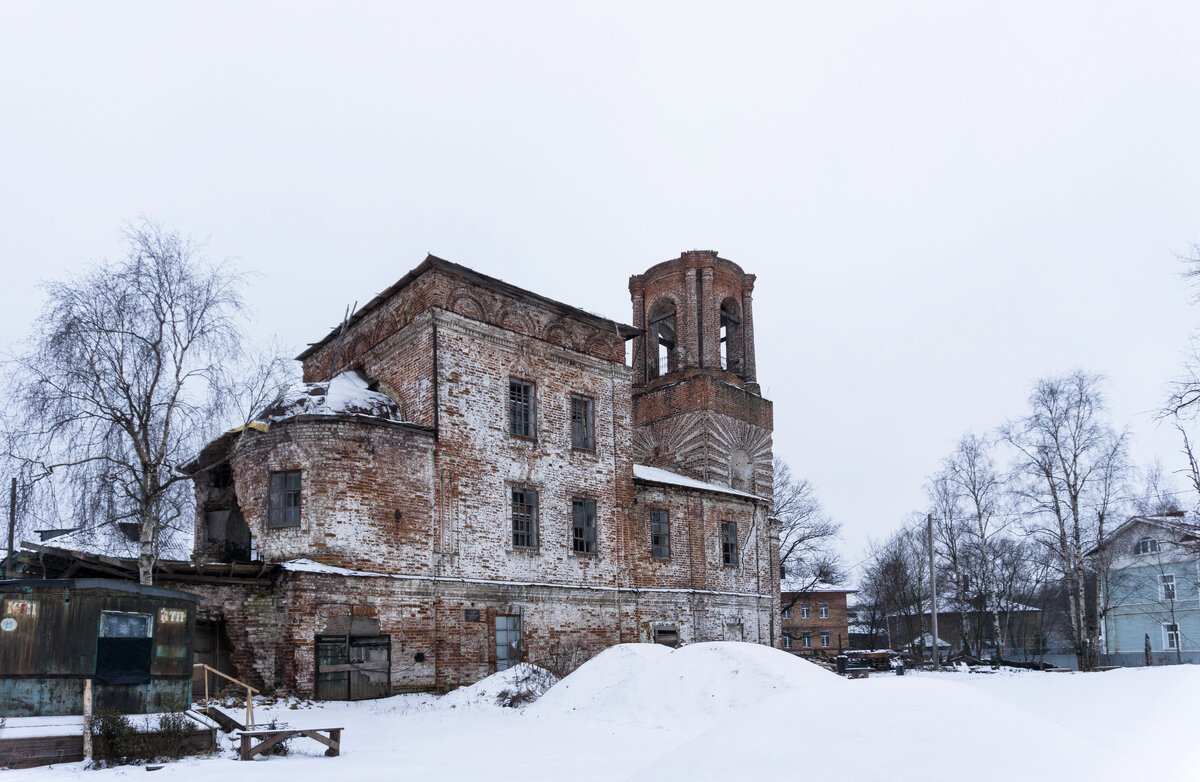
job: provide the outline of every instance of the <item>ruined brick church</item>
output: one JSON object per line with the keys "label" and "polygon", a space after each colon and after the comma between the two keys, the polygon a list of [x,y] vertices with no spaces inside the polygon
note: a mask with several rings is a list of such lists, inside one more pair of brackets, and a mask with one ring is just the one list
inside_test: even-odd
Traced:
{"label": "ruined brick church", "polygon": [[253,684],[329,698],[373,697],[408,689],[442,689],[469,683],[523,660],[566,670],[614,643],[740,640],[774,645],[779,637],[778,528],[772,517],[772,407],[756,383],[752,301],[754,277],[713,252],[693,251],[629,278],[634,325],[615,322],[431,256],[301,355],[304,386],[272,404],[251,425],[213,441],[192,466],[197,502],[195,558],[186,581],[161,572],[160,582],[200,597],[197,647],[211,651],[211,661]]}

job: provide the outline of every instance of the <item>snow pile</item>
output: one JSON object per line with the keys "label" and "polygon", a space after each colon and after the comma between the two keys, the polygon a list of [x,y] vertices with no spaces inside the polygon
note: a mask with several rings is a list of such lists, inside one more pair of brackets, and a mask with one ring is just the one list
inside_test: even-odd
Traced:
{"label": "snow pile", "polygon": [[512,667],[492,675],[472,685],[457,689],[440,698],[439,708],[520,707],[533,702],[554,685],[559,679],[547,670],[528,663],[520,663]]}
{"label": "snow pile", "polygon": [[257,422],[267,424],[302,415],[360,415],[395,421],[404,421],[400,405],[386,394],[370,390],[368,381],[356,371],[346,371],[323,383],[302,383],[282,395],[257,417]]}
{"label": "snow pile", "polygon": [[688,645],[673,651],[662,645],[627,644],[611,648],[591,660],[553,687],[530,711],[544,715],[577,711],[588,717],[624,722],[639,721],[648,726],[662,726],[711,721],[784,693],[798,693],[810,697],[837,697],[848,682],[814,664],[790,654],[758,644],[717,642]]}

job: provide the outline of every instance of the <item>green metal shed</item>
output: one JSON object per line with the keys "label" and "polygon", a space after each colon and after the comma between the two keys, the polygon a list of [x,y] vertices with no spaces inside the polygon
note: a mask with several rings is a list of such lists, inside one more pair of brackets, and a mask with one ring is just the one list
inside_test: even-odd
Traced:
{"label": "green metal shed", "polygon": [[9,716],[42,716],[82,713],[85,681],[93,680],[94,710],[113,710],[125,713],[148,713],[185,710],[190,705],[196,597],[182,592],[110,579],[70,579],[28,580],[0,580],[0,713]]}

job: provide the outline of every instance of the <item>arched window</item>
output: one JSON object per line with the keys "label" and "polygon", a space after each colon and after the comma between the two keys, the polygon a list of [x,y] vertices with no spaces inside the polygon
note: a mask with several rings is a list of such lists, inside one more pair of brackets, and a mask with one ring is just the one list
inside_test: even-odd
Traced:
{"label": "arched window", "polygon": [[678,369],[678,358],[675,350],[677,341],[675,304],[669,300],[660,300],[651,308],[648,326],[647,343],[648,352],[647,361],[648,378],[655,378]]}
{"label": "arched window", "polygon": [[1159,550],[1159,545],[1156,539],[1147,536],[1140,539],[1136,544],[1134,550],[1134,554],[1144,554],[1157,553]]}
{"label": "arched window", "polygon": [[739,375],[744,371],[744,344],[740,308],[736,300],[732,298],[726,298],[722,303],[720,309],[720,350],[721,368]]}

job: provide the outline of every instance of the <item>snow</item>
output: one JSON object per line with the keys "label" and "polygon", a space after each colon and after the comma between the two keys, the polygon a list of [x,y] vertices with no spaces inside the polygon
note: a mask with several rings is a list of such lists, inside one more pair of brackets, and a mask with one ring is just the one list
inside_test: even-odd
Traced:
{"label": "snow", "polygon": [[402,411],[398,403],[386,394],[370,390],[368,381],[356,371],[347,371],[337,375],[326,383],[301,383],[283,394],[258,416],[256,423],[269,424],[300,415],[332,416],[337,415],[359,415],[393,421],[403,421]]}
{"label": "snow", "polygon": [[[674,650],[647,644],[618,646],[600,654],[524,709],[504,708],[494,701],[520,677],[516,668],[445,696],[409,695],[352,703],[265,702],[255,709],[260,722],[276,719],[295,727],[343,727],[343,754],[337,759],[322,757],[324,747],[304,738],[292,741],[290,755],[240,763],[227,748],[222,756],[168,763],[155,779],[191,782],[214,779],[276,782],[365,776],[443,781],[477,778],[547,782],[562,780],[727,780],[813,777],[894,782],[963,777],[979,782],[1019,779],[1054,779],[1104,782],[1127,779],[1195,779],[1200,760],[1194,704],[1200,694],[1200,666],[1168,666],[1083,674],[1004,670],[986,675],[962,672],[883,674],[860,680],[846,680],[785,652],[751,644],[706,642]],[[10,772],[13,780],[100,782],[132,773],[122,768],[84,772],[80,763]]]}
{"label": "snow", "polygon": [[749,493],[732,489],[722,485],[704,482],[660,468],[634,464],[634,478],[649,482],[727,494],[755,500],[767,500],[765,498]]}

